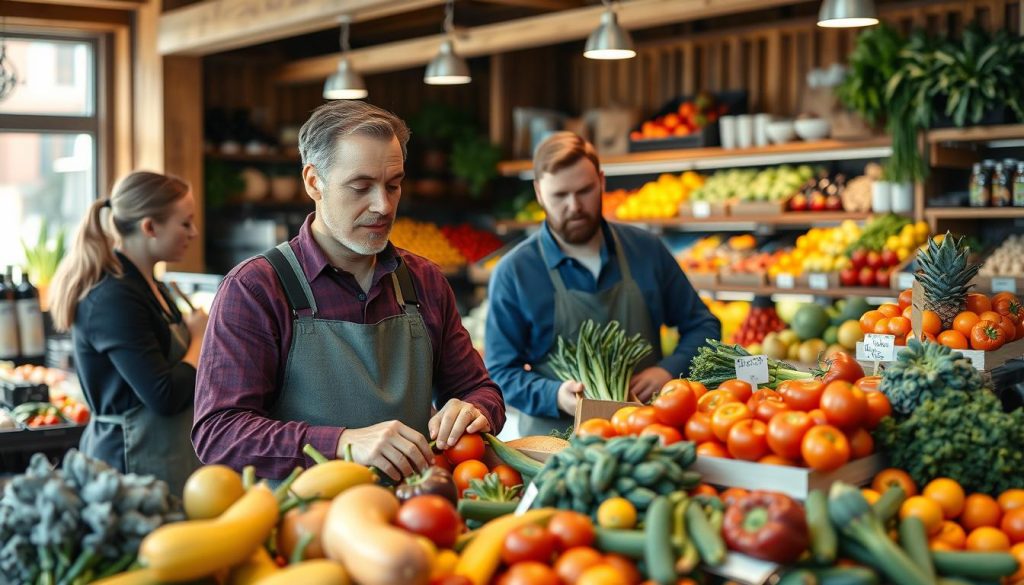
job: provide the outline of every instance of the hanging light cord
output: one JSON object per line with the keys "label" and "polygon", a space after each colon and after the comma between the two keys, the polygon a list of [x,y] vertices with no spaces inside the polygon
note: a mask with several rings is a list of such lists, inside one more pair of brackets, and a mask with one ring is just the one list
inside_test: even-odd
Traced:
{"label": "hanging light cord", "polygon": [[349,32],[350,22],[350,17],[346,15],[340,18],[341,25],[340,34],[340,45],[343,53],[347,53],[350,52]]}
{"label": "hanging light cord", "polygon": [[445,8],[445,17],[443,25],[443,29],[446,34],[452,35],[454,31],[454,0],[447,0]]}

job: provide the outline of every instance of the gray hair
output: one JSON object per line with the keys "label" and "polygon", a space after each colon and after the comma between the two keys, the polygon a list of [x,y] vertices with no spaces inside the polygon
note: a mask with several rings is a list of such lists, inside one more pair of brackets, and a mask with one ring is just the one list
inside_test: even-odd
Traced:
{"label": "gray hair", "polygon": [[318,178],[324,183],[333,165],[337,139],[353,135],[361,135],[387,140],[397,138],[402,148],[403,160],[407,154],[407,145],[410,135],[409,127],[396,115],[388,111],[361,101],[351,100],[334,100],[326,103],[315,109],[309,118],[302,126],[299,133],[299,149],[303,165],[312,164],[316,169]]}

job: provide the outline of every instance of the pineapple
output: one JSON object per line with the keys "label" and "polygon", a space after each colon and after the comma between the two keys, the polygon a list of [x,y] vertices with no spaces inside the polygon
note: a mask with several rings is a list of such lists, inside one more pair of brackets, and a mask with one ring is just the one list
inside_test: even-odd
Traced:
{"label": "pineapple", "polygon": [[966,309],[966,299],[969,289],[974,286],[970,283],[980,269],[980,264],[968,265],[969,249],[961,249],[962,238],[956,239],[948,232],[939,244],[933,239],[929,241],[927,250],[920,252],[917,259],[920,267],[916,274],[924,293],[924,309],[935,311],[942,321],[943,329],[951,329],[955,316]]}

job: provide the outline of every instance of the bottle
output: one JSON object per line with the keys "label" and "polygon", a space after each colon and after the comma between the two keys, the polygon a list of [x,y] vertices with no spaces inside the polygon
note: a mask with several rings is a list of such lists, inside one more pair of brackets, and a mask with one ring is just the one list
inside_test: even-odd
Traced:
{"label": "bottle", "polygon": [[1024,161],[1022,161],[1017,163],[1013,184],[1013,205],[1019,207],[1024,207]]}
{"label": "bottle", "polygon": [[21,281],[16,290],[16,304],[18,323],[20,354],[23,360],[28,360],[34,363],[41,363],[45,357],[45,332],[43,318],[40,307],[38,291],[29,281],[27,271],[22,270]]}
{"label": "bottle", "polygon": [[970,180],[969,197],[971,207],[988,207],[991,195],[990,190],[989,176],[982,163],[974,163]]}
{"label": "bottle", "polygon": [[20,359],[18,325],[16,302],[16,292],[11,279],[11,267],[8,267],[5,277],[0,280],[0,360],[15,360]]}
{"label": "bottle", "polygon": [[1012,201],[1011,188],[1011,174],[1003,163],[997,163],[994,168],[991,184],[991,205],[995,207],[1005,207],[1011,205]]}

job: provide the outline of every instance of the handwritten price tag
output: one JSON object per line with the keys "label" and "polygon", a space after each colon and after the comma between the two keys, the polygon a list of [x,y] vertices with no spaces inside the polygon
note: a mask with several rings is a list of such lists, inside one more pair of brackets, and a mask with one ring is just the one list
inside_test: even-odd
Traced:
{"label": "handwritten price tag", "polygon": [[709,202],[703,201],[697,201],[693,203],[692,209],[693,211],[693,216],[696,218],[706,218],[711,216],[711,206]]}
{"label": "handwritten price tag", "polygon": [[1016,280],[1011,277],[993,277],[991,287],[993,293],[1008,292],[1013,294],[1017,294]]}
{"label": "handwritten price tag", "polygon": [[734,358],[736,378],[748,382],[756,389],[758,385],[768,383],[769,381],[768,358],[764,355],[758,355],[754,356]]}
{"label": "handwritten price tag", "polygon": [[813,273],[809,275],[809,288],[816,290],[825,290],[829,289],[829,282],[828,275],[823,273]]}
{"label": "handwritten price tag", "polygon": [[862,343],[858,344],[857,351],[857,359],[862,361],[883,362],[890,362],[895,361],[895,336],[882,334],[867,334]]}
{"label": "handwritten price tag", "polygon": [[915,281],[915,276],[913,273],[905,272],[901,272],[897,274],[897,284],[898,288],[903,289],[907,289],[912,288]]}
{"label": "handwritten price tag", "polygon": [[793,275],[788,273],[779,273],[776,278],[776,287],[780,289],[791,289],[795,288],[795,279]]}

